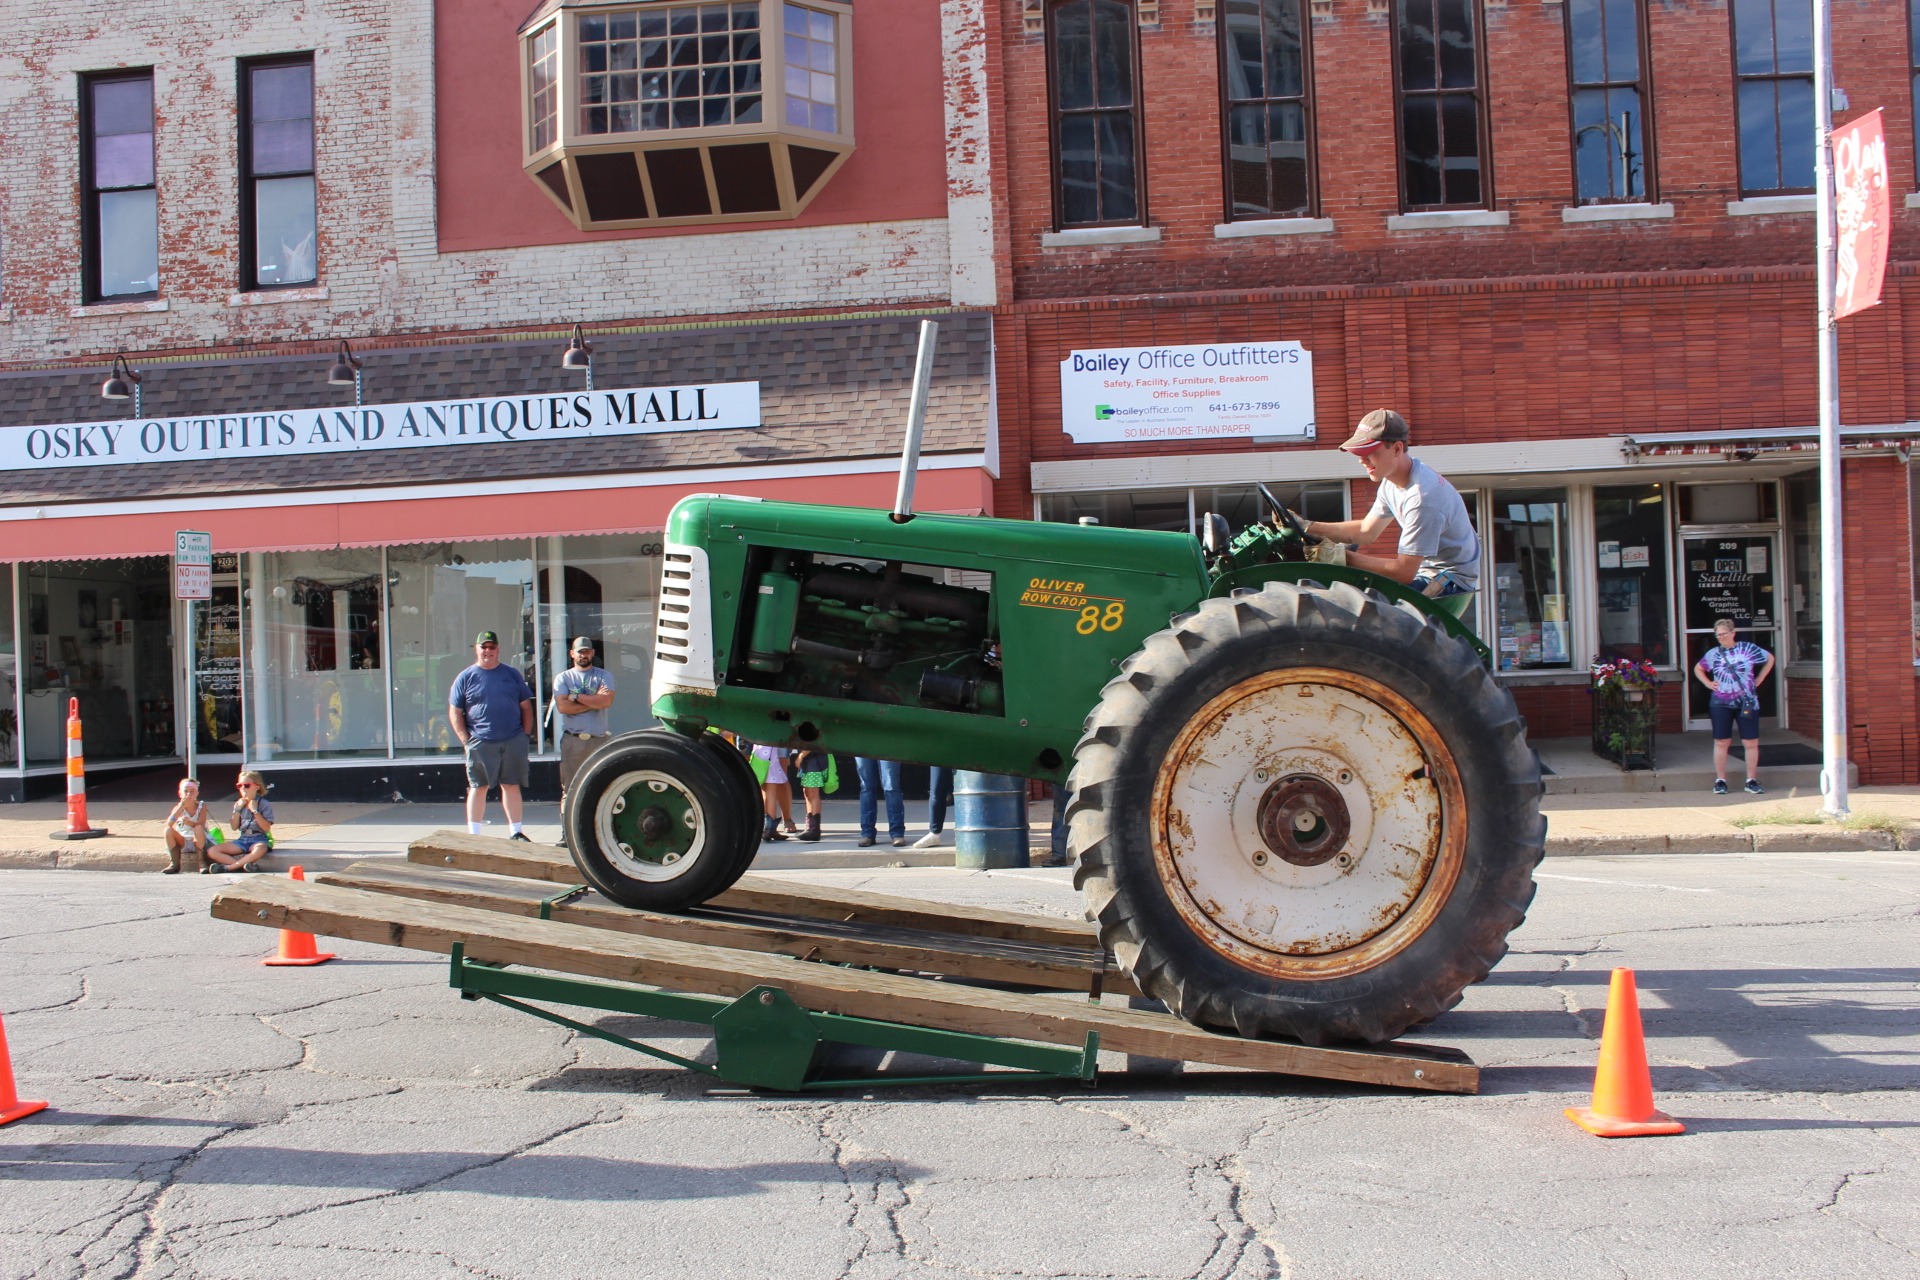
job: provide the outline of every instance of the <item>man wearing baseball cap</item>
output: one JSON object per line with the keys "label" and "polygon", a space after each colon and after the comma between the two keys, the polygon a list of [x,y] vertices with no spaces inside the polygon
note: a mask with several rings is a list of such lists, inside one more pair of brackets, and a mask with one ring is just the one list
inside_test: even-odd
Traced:
{"label": "man wearing baseball cap", "polygon": [[475,639],[476,663],[462,671],[453,681],[449,697],[449,719],[464,749],[468,789],[466,811],[469,833],[482,834],[487,790],[499,786],[502,806],[514,840],[529,841],[523,830],[521,790],[529,778],[529,737],[534,727],[533,692],[517,667],[501,665],[498,637],[493,630],[482,630]]}
{"label": "man wearing baseball cap", "polygon": [[560,738],[559,780],[562,792],[562,846],[566,845],[566,797],[572,780],[585,760],[610,734],[608,710],[615,698],[615,685],[610,673],[595,664],[596,647],[589,636],[577,636],[570,644],[571,665],[556,673],[553,689],[553,707],[559,718]]}
{"label": "man wearing baseball cap", "polygon": [[1367,413],[1340,449],[1357,458],[1379,490],[1368,515],[1358,520],[1304,522],[1308,534],[1341,543],[1370,543],[1393,521],[1401,528],[1397,555],[1385,557],[1349,551],[1346,563],[1381,574],[1434,598],[1470,593],[1479,589],[1480,545],[1459,492],[1444,478],[1408,453],[1410,430],[1401,414],[1385,408]]}

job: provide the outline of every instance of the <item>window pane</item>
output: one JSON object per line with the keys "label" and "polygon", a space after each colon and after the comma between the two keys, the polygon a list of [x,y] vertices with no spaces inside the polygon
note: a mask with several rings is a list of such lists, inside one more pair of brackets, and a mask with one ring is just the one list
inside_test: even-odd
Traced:
{"label": "window pane", "polygon": [[24,622],[24,717],[19,730],[27,764],[55,764],[65,759],[68,700],[77,697],[85,727],[85,752],[88,762],[175,754],[171,566],[166,556],[91,561],[29,562],[21,566]]}
{"label": "window pane", "polygon": [[1733,0],[1733,20],[1735,43],[1736,71],[1741,74],[1771,74],[1775,69],[1773,46],[1773,0]]}
{"label": "window pane", "polygon": [[1749,81],[1739,84],[1738,107],[1740,138],[1741,187],[1746,191],[1763,191],[1780,187],[1777,143],[1774,85],[1773,81]]}
{"label": "window pane", "polygon": [[1410,207],[1442,203],[1440,176],[1439,123],[1439,102],[1432,97],[1406,98],[1402,103],[1403,164],[1406,201]]}
{"label": "window pane", "polygon": [[1600,0],[1567,0],[1567,17],[1571,55],[1571,79],[1576,84],[1594,83],[1606,79],[1606,42],[1605,15]]}
{"label": "window pane", "polygon": [[1438,38],[1440,65],[1440,85],[1445,88],[1472,88],[1477,82],[1477,65],[1475,55],[1475,34],[1473,24],[1473,0],[1437,0],[1436,8],[1439,24]]}
{"label": "window pane", "polygon": [[1133,102],[1130,57],[1132,11],[1129,5],[1112,0],[1094,0],[1095,85],[1099,106],[1126,106]]}
{"label": "window pane", "polygon": [[313,128],[311,119],[256,121],[253,127],[252,172],[261,176],[312,171],[314,167]]}
{"label": "window pane", "polygon": [[1582,202],[1637,197],[1645,194],[1642,177],[1644,164],[1639,95],[1633,88],[1577,90],[1574,96],[1576,135],[1576,165],[1579,198]]}
{"label": "window pane", "polygon": [[1784,188],[1811,188],[1814,184],[1814,106],[1813,87],[1810,79],[1778,80],[1780,166],[1779,185]]}
{"label": "window pane", "polygon": [[255,588],[249,598],[254,667],[249,701],[254,711],[255,757],[262,760],[346,758],[386,754],[388,733],[381,630],[384,614],[380,550],[373,548],[257,554],[251,580]]}
{"label": "window pane", "polygon": [[1257,0],[1230,0],[1226,6],[1227,96],[1231,99],[1262,98],[1266,96],[1266,69],[1267,54],[1264,48],[1260,5]]}
{"label": "window pane", "polygon": [[150,134],[153,130],[153,87],[150,75],[135,79],[92,82],[92,129],[95,139],[117,134]]}
{"label": "window pane", "polygon": [[255,121],[309,119],[313,116],[313,67],[309,64],[258,67],[252,71],[250,105],[252,117]]}
{"label": "window pane", "polygon": [[1271,213],[1266,137],[1269,115],[1267,108],[1258,104],[1230,108],[1227,120],[1229,178],[1234,213],[1259,215]]}
{"label": "window pane", "polygon": [[1305,214],[1308,206],[1307,149],[1304,108],[1299,103],[1276,103],[1270,109],[1268,152],[1272,189],[1271,204],[1274,212],[1284,214]]}
{"label": "window pane", "polygon": [[1615,82],[1637,80],[1639,76],[1638,0],[1606,0],[1605,9],[1606,37],[1606,79]]}
{"label": "window pane", "polygon": [[1437,61],[1433,30],[1433,0],[1400,0],[1399,53],[1402,88],[1408,90],[1427,90],[1437,87]]}
{"label": "window pane", "polygon": [[1812,52],[1812,0],[1773,0],[1775,49],[1778,71],[1784,73],[1811,73],[1813,69]]}
{"label": "window pane", "polygon": [[1600,488],[1594,490],[1597,549],[1599,654],[1604,659],[1624,658],[1666,665],[1673,661],[1669,620],[1667,584],[1671,581],[1667,547],[1667,510],[1660,485]]}
{"label": "window pane", "polygon": [[1085,224],[1099,221],[1097,162],[1095,156],[1095,130],[1093,116],[1084,114],[1061,117],[1059,129],[1060,197],[1063,222],[1067,224]]}
{"label": "window pane", "polygon": [[1111,527],[1190,533],[1188,490],[1181,488],[1130,492],[1048,494],[1041,497],[1041,519],[1073,524],[1083,517],[1091,517]]}
{"label": "window pane", "polygon": [[446,714],[452,679],[474,661],[473,639],[479,630],[492,629],[500,635],[502,664],[518,668],[531,684],[537,684],[533,626],[533,567],[529,542],[522,540],[400,546],[388,551],[393,663],[392,675],[395,749],[403,755],[459,753]]}
{"label": "window pane", "polygon": [[1478,104],[1471,95],[1455,94],[1441,97],[1442,146],[1444,153],[1444,202],[1451,204],[1469,204],[1481,201],[1478,149]]}
{"label": "window pane", "polygon": [[1494,515],[1493,544],[1497,667],[1502,670],[1565,668],[1572,666],[1570,618],[1565,583],[1567,508],[1563,489],[1497,490],[1492,494]]}
{"label": "window pane", "polygon": [[1100,152],[1100,220],[1105,221],[1124,221],[1137,219],[1138,213],[1134,181],[1133,122],[1131,115],[1124,112],[1103,112],[1098,115]]}
{"label": "window pane", "polygon": [[1273,96],[1295,96],[1304,92],[1300,13],[1298,0],[1263,0],[1263,15],[1267,52],[1269,93]]}
{"label": "window pane", "polygon": [[100,189],[148,186],[154,183],[154,159],[153,136],[149,133],[107,135],[96,139],[94,145],[94,185]]}
{"label": "window pane", "polygon": [[1077,0],[1055,10],[1054,33],[1055,40],[1054,57],[1055,90],[1057,105],[1064,110],[1084,109],[1093,105],[1090,0]]}
{"label": "window pane", "polygon": [[261,180],[254,183],[255,205],[256,280],[261,286],[313,282],[317,277],[315,180],[310,176]]}
{"label": "window pane", "polygon": [[152,188],[143,190],[99,193],[99,284],[102,297],[158,291],[157,196]]}
{"label": "window pane", "polygon": [[1823,624],[1822,583],[1824,564],[1820,551],[1820,490],[1817,474],[1790,478],[1785,482],[1792,575],[1790,613],[1794,636],[1793,657],[1799,661],[1818,661],[1822,652]]}

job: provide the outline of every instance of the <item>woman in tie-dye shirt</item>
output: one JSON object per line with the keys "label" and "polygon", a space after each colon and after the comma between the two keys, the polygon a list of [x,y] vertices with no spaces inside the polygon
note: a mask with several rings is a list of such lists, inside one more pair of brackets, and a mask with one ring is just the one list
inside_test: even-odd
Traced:
{"label": "woman in tie-dye shirt", "polygon": [[1714,623],[1716,646],[1705,653],[1694,670],[1695,677],[1712,691],[1708,708],[1713,727],[1715,772],[1714,794],[1727,794],[1726,765],[1736,721],[1743,743],[1747,777],[1745,791],[1760,795],[1764,789],[1756,778],[1759,765],[1758,688],[1775,665],[1772,654],[1752,642],[1738,640],[1735,622],[1724,617]]}

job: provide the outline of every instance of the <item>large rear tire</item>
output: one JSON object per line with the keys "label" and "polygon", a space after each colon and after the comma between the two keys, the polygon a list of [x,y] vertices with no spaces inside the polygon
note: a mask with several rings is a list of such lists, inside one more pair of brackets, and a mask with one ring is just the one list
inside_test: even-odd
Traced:
{"label": "large rear tire", "polygon": [[754,815],[742,813],[736,784],[714,753],[700,742],[668,730],[651,730],[621,736],[596,751],[574,778],[569,797],[567,830],[573,861],[583,877],[610,900],[632,908],[667,912],[689,909],[727,889],[744,870],[739,857]]}
{"label": "large rear tire", "polygon": [[1077,878],[1105,943],[1144,991],[1192,1022],[1252,1036],[1288,1035],[1311,1044],[1386,1041],[1452,1007],[1500,959],[1533,894],[1532,872],[1544,851],[1540,769],[1513,702],[1468,645],[1414,607],[1356,587],[1271,583],[1204,604],[1148,640],[1105,688],[1076,751],[1069,835]]}

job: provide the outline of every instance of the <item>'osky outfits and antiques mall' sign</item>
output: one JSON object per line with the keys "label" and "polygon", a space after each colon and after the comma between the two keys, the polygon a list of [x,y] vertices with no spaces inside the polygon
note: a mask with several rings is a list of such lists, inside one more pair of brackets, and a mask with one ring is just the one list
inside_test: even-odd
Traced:
{"label": "'osky outfits and antiques mall' sign", "polygon": [[1128,442],[1170,439],[1269,439],[1309,442],[1316,437],[1311,354],[1295,341],[1072,351],[1060,364],[1063,429],[1077,442]]}
{"label": "'osky outfits and antiques mall' sign", "polygon": [[758,427],[762,425],[759,382],[743,382],[527,396],[483,398],[332,409],[308,409],[6,428],[0,431],[0,470],[179,461],[208,461],[294,455],[313,456],[380,450]]}

